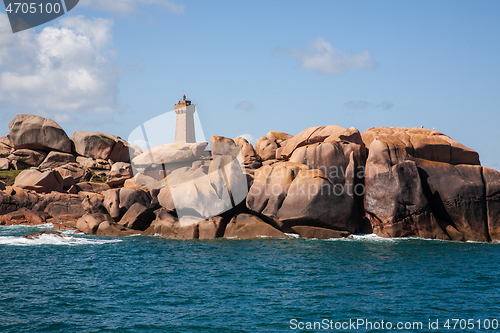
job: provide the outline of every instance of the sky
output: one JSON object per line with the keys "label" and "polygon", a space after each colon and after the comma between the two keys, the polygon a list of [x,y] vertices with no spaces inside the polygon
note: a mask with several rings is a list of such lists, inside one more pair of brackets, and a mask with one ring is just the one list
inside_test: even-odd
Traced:
{"label": "sky", "polygon": [[[7,135],[9,122],[19,113],[37,114],[56,120],[70,136],[77,130],[108,132],[126,139],[140,124],[155,123],[160,127],[172,117],[163,117],[184,94],[194,103],[206,140],[216,134],[233,138],[243,135],[252,142],[273,130],[296,134],[309,127],[334,124],[347,128],[356,126],[361,132],[371,127],[394,126],[433,128],[479,152],[482,165],[500,170],[500,1],[374,1],[258,1],[82,0],[70,13],[36,28],[12,34],[3,5],[0,16],[0,136]],[[172,124],[165,124],[165,132],[171,132]]]}

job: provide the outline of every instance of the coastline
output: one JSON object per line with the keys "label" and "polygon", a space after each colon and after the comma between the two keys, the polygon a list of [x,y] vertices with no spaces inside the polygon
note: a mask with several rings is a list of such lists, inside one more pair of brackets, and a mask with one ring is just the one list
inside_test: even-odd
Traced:
{"label": "coastline", "polygon": [[258,140],[254,146],[241,137],[234,139],[212,135],[209,151],[205,149],[207,143],[165,145],[154,148],[154,163],[149,151],[144,152],[118,137],[97,132],[76,132],[71,139],[56,122],[38,116],[20,115],[9,124],[9,136],[0,139],[2,159],[7,161],[7,168],[21,170],[14,182],[0,191],[0,225],[54,223],[54,230],[71,229],[100,236],[159,235],[166,238],[193,239],[235,238],[244,239],[267,237],[286,238],[289,233],[301,238],[324,239],[348,237],[353,234],[374,234],[385,238],[408,237],[464,241],[492,242],[500,240],[500,172],[481,166],[478,153],[434,130],[419,128],[371,128],[362,133],[354,128],[347,129],[334,125],[309,128],[296,135],[272,131]]}

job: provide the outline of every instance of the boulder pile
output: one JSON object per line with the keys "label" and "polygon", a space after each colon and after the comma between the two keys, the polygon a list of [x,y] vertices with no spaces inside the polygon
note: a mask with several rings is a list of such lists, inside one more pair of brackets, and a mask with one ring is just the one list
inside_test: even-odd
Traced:
{"label": "boulder pile", "polygon": [[139,234],[181,239],[211,239],[216,238],[245,239],[265,237],[341,238],[357,233],[373,233],[382,237],[411,237],[463,241],[500,241],[500,172],[481,166],[478,153],[435,130],[419,128],[371,128],[361,133],[355,128],[346,129],[335,125],[308,128],[296,135],[273,131],[257,140],[255,147],[242,137],[233,139],[212,135],[209,152],[206,142],[188,144],[176,143],[154,147],[145,152],[137,151],[121,138],[108,134],[78,131],[70,139],[59,125],[52,120],[32,115],[19,115],[9,125],[9,135],[0,139],[0,170],[16,169],[23,170],[17,177],[13,186],[0,185],[0,225],[53,223],[55,229],[74,228],[84,233],[102,236],[119,236]]}

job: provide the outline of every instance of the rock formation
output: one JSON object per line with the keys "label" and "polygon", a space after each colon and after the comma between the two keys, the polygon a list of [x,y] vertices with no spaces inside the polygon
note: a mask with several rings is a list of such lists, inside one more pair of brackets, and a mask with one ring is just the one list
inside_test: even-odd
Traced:
{"label": "rock formation", "polygon": [[9,123],[9,132],[7,136],[10,140],[11,146],[15,149],[27,148],[28,149],[55,150],[68,153],[71,153],[71,142],[65,132],[57,123],[52,120],[33,115],[21,114]]}
{"label": "rock formation", "polygon": [[8,136],[0,139],[0,170],[23,169],[12,186],[0,182],[0,225],[54,223],[54,229],[75,229],[100,236],[157,235],[168,238],[189,239],[227,238],[231,239],[303,237],[320,239],[346,237],[354,233],[374,233],[382,237],[411,237],[463,241],[500,241],[500,172],[481,166],[478,153],[437,131],[420,128],[370,128],[361,134],[354,128],[347,129],[333,125],[308,128],[294,136],[274,130],[257,140],[255,147],[241,137],[234,140],[220,136],[211,136],[210,152],[204,150],[208,143],[176,143],[157,146],[142,153],[117,136],[95,132],[76,132],[70,140],[59,125],[49,119],[28,115],[19,115],[10,123]]}

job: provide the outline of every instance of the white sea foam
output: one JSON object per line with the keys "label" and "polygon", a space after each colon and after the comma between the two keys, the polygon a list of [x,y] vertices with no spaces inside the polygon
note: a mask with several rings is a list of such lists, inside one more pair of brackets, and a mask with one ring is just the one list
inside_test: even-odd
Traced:
{"label": "white sea foam", "polygon": [[355,239],[373,241],[395,241],[395,239],[393,238],[384,238],[372,233],[373,234],[363,234],[351,235],[350,238]]}
{"label": "white sea foam", "polygon": [[[354,241],[369,242],[395,242],[404,238],[385,238],[378,236],[374,234],[354,234],[352,235],[351,235],[346,238],[335,238],[323,239],[321,240],[327,241],[331,241],[350,242]],[[314,238],[309,240],[318,240]]]}
{"label": "white sea foam", "polygon": [[28,246],[41,245],[65,245],[69,246],[84,245],[100,245],[104,244],[121,242],[123,240],[116,239],[112,240],[102,239],[92,239],[79,237],[67,236],[62,237],[57,235],[49,234],[45,234],[35,239],[28,239],[23,237],[7,236],[0,236],[0,245]]}
{"label": "white sea foam", "polygon": [[42,230],[47,229],[51,229],[54,227],[53,223],[43,223],[45,224],[33,225],[16,225],[4,226],[0,226],[0,232],[11,232],[17,230],[23,230],[27,228],[34,229],[40,229]]}

